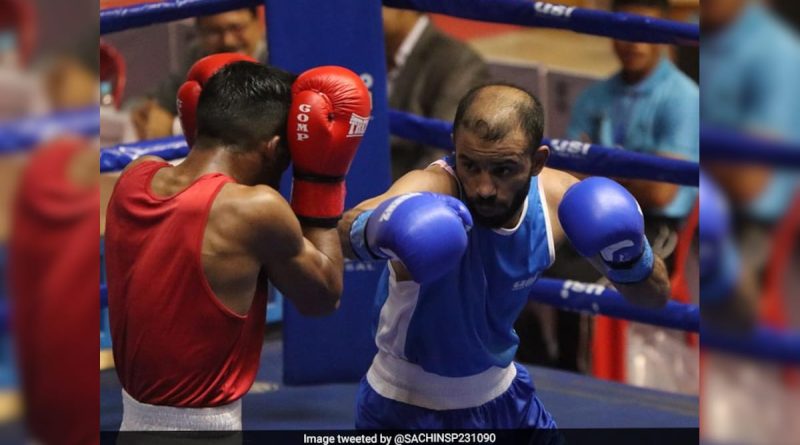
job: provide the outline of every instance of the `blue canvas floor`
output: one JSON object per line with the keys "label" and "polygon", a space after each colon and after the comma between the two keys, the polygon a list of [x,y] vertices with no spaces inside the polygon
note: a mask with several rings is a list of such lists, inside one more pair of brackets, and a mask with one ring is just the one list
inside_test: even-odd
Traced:
{"label": "blue canvas floor", "polygon": [[[639,388],[600,380],[577,374],[537,367],[528,367],[541,400],[554,417],[559,428],[698,428],[698,398]],[[257,380],[250,392],[243,398],[243,425],[246,430],[337,429],[349,429],[353,428],[356,384],[338,384],[292,387],[281,384],[282,362],[282,342],[271,340],[264,343],[261,366]],[[101,406],[100,430],[117,430],[121,421],[122,406],[119,382],[114,370],[101,372],[100,384]]]}

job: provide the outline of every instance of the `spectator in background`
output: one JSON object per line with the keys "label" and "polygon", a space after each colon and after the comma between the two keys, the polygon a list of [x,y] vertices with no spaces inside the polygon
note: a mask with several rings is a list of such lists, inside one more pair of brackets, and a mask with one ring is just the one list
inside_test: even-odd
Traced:
{"label": "spectator in background", "polygon": [[[607,146],[616,146],[627,150],[667,157],[699,161],[699,87],[665,56],[665,47],[661,45],[613,40],[614,51],[622,67],[619,73],[590,87],[581,94],[574,105],[567,133],[567,138],[578,139]],[[654,249],[661,248],[660,254],[666,261],[675,245],[676,231],[693,206],[697,189],[663,182],[618,179],[638,200],[645,215],[648,234]],[[613,11],[659,18],[664,18],[668,5],[667,0],[614,0]]]}
{"label": "spectator in background", "polygon": [[195,22],[198,41],[189,49],[181,69],[164,80],[149,99],[132,111],[132,119],[139,139],[152,139],[180,133],[180,125],[177,119],[176,96],[180,85],[184,82],[186,73],[197,60],[211,54],[225,52],[237,52],[246,54],[264,63],[267,62],[266,30],[255,6],[209,16],[198,17]]}
{"label": "spectator in background", "polygon": [[[701,5],[701,113],[704,125],[725,128],[764,139],[789,142],[788,146],[797,146],[800,139],[800,71],[800,49],[796,29],[792,29],[760,0],[702,0]],[[746,330],[756,324],[769,324],[776,328],[797,326],[797,293],[781,286],[774,294],[764,287],[771,272],[781,269],[771,262],[780,255],[789,263],[779,281],[784,287],[797,278],[798,250],[784,239],[777,249],[786,249],[776,257],[773,248],[774,237],[789,207],[793,189],[797,191],[797,179],[790,171],[751,164],[714,162],[704,157],[703,165],[732,204],[733,234],[741,259],[736,287],[733,292],[710,299],[707,292],[702,294],[703,305],[701,311],[706,327],[736,328]],[[796,443],[797,434],[786,430],[786,425],[795,425],[797,401],[796,366],[716,353],[710,349],[704,356],[703,395],[700,406],[705,438],[711,443]],[[770,301],[780,308],[776,320],[764,304]],[[787,11],[796,1],[771,1]],[[747,144],[747,148],[757,153],[762,147]],[[707,200],[700,199],[705,209]]]}
{"label": "spectator in background", "polygon": [[[566,137],[653,155],[699,161],[699,87],[666,57],[666,47],[662,45],[613,40],[613,48],[622,69],[611,77],[587,88],[574,103]],[[638,180],[618,179],[638,200],[645,216],[645,230],[654,252],[662,257],[670,270],[674,267],[672,258],[682,223],[693,208],[697,188],[677,186],[669,183]],[[539,346],[537,353],[527,350],[529,361],[556,365],[570,370],[587,371],[589,338],[586,318],[576,314],[563,312],[550,316],[554,309],[536,309],[546,330],[540,338],[559,337]],[[545,275],[593,283],[603,277],[586,264],[572,248],[565,246],[560,248],[553,266]],[[666,18],[668,0],[614,0],[612,6],[613,11],[658,18]],[[536,333],[530,333],[524,341],[536,346]],[[546,332],[554,317],[556,323],[550,328],[558,333]]]}
{"label": "spectator in background", "polygon": [[[702,43],[701,48],[701,111],[704,123],[723,127],[769,139],[788,141],[800,141],[800,90],[797,83],[800,78],[800,46],[795,32],[760,2],[747,0],[704,0],[701,4]],[[763,272],[769,257],[772,231],[787,209],[797,184],[796,177],[789,172],[746,164],[703,163],[733,204],[734,229],[743,260],[742,273],[736,292],[712,313],[727,324],[749,325],[755,322]]]}
{"label": "spectator in background", "polygon": [[[396,9],[383,7],[383,22],[387,61],[389,102],[390,108],[408,112],[426,117],[452,121],[459,101],[470,88],[489,80],[488,67],[478,54],[467,45],[446,36],[434,27],[427,16],[414,11]],[[413,142],[393,137],[391,141],[392,171],[393,181],[412,169],[423,168],[431,162],[443,156],[445,152]]]}
{"label": "spectator in background", "polygon": [[34,78],[28,70],[30,60],[35,50],[37,22],[37,15],[34,6],[27,0],[0,0],[0,120],[15,119],[28,115],[41,113],[43,105],[41,90],[38,79]]}
{"label": "spectator in background", "polygon": [[52,55],[44,71],[44,88],[47,106],[51,112],[68,111],[98,105],[100,96],[99,67],[99,56],[97,43],[99,38],[99,30],[95,29],[83,35],[78,43],[61,52]]}

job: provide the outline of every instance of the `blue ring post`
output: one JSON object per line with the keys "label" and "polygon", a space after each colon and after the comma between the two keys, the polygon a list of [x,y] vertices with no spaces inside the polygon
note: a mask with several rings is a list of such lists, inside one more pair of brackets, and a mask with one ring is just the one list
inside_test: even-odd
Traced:
{"label": "blue ring post", "polygon": [[[388,188],[390,175],[388,141],[386,75],[380,2],[357,0],[266,0],[266,8],[270,63],[295,73],[322,65],[341,65],[363,76],[372,96],[373,112],[366,134],[347,178],[347,209],[365,199],[380,194]],[[289,384],[298,384],[358,381],[365,373],[376,351],[370,327],[376,285],[382,267],[376,264],[347,263],[345,275],[345,286],[340,308],[332,315],[321,318],[302,317],[288,301],[284,305],[284,381]],[[288,199],[290,177],[285,175],[281,190]]]}

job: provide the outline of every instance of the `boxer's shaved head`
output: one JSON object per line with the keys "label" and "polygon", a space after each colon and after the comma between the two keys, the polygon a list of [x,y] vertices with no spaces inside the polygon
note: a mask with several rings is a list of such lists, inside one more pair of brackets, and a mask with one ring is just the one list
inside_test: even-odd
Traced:
{"label": "boxer's shaved head", "polygon": [[459,104],[454,122],[453,134],[456,151],[456,173],[463,187],[466,203],[477,223],[489,227],[513,226],[517,220],[528,193],[532,177],[541,171],[549,153],[547,148],[540,146],[543,134],[544,116],[542,105],[536,97],[522,88],[507,84],[491,84],[474,88],[468,92]]}
{"label": "boxer's shaved head", "polygon": [[461,130],[467,130],[484,140],[492,142],[500,141],[516,130],[521,130],[528,141],[529,148],[535,149],[540,145],[543,134],[544,122],[543,108],[539,100],[531,93],[514,85],[500,83],[481,86],[474,88],[468,92],[459,104],[454,121],[454,134]]}

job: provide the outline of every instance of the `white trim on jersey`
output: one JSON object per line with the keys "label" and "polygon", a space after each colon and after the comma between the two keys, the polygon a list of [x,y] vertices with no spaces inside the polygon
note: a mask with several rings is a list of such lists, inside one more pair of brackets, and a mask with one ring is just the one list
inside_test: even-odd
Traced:
{"label": "white trim on jersey", "polygon": [[529,200],[526,195],[522,209],[519,220],[513,228],[503,228],[503,227],[491,229],[496,233],[503,236],[509,236],[514,234],[521,226],[527,215],[528,208],[529,204]]}
{"label": "white trim on jersey", "polygon": [[405,359],[405,346],[408,328],[419,298],[420,285],[413,281],[397,281],[396,273],[390,260],[388,267],[390,274],[388,296],[380,311],[379,320],[375,341],[379,349],[400,358]]}
{"label": "white trim on jersey", "polygon": [[[544,190],[540,183],[536,183],[539,192],[540,198],[540,205],[543,211],[544,218],[545,222],[548,242],[548,249],[550,258],[550,262],[548,267],[552,266],[555,260],[555,253],[554,238],[550,220],[549,217],[549,210]],[[538,182],[538,176],[536,181]]]}
{"label": "white trim on jersey", "polygon": [[367,374],[367,381],[372,388],[383,397],[412,405],[434,410],[449,410],[470,408],[482,405],[498,397],[507,391],[517,374],[516,368],[513,362],[504,368],[492,367],[478,374],[464,377],[447,377],[425,371],[422,367],[379,350]]}

